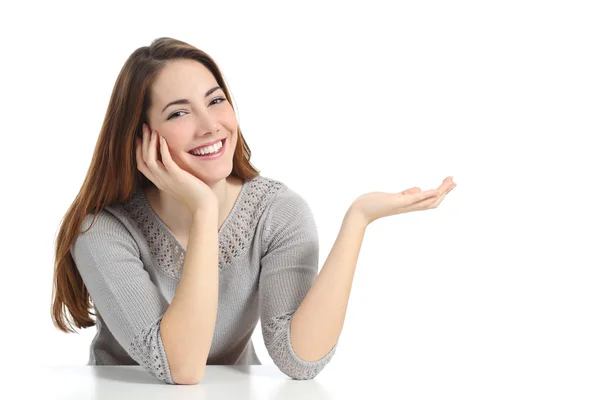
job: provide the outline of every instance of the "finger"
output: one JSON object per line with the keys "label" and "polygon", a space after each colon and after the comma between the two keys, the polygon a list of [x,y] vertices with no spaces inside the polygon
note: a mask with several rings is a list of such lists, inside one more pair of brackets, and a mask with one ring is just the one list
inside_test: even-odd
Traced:
{"label": "finger", "polygon": [[144,146],[143,146],[145,154],[143,156],[147,171],[147,176],[158,188],[162,187],[161,181],[162,171],[160,167],[156,161],[156,142],[153,138],[152,132],[149,126],[146,126],[145,130],[144,139]]}
{"label": "finger", "polygon": [[438,198],[442,196],[442,194],[440,194],[436,196],[435,193],[432,196],[426,197],[419,200],[410,204],[407,208],[409,211],[424,210],[429,208],[436,202]]}
{"label": "finger", "polygon": [[138,163],[138,169],[143,170],[143,169],[147,170],[147,167],[145,161],[146,154],[145,151],[147,136],[147,126],[144,124],[142,124],[142,133],[141,137],[136,137],[136,156]]}
{"label": "finger", "polygon": [[152,168],[155,166],[156,160],[156,154],[155,147],[156,147],[154,142],[156,134],[156,130],[152,130],[152,131],[149,137],[146,150],[147,152],[147,159],[146,161],[149,167]]}
{"label": "finger", "polygon": [[144,124],[143,126],[142,147],[142,153],[144,162],[147,164],[148,158],[148,150],[151,133],[149,128],[148,126]]}
{"label": "finger", "polygon": [[446,195],[447,195],[448,191],[439,196],[430,204],[426,207],[428,209],[437,208],[440,203],[442,202]]}
{"label": "finger", "polygon": [[141,171],[143,172],[142,169],[144,168],[145,164],[143,160],[142,151],[142,139],[136,136],[135,141],[135,151],[137,168]]}
{"label": "finger", "polygon": [[415,193],[409,195],[411,199],[413,204],[416,203],[420,202],[424,200],[430,199],[440,194],[439,190],[429,190],[427,191]]}
{"label": "finger", "polygon": [[450,176],[446,178],[445,178],[441,185],[439,186],[438,190],[443,193],[444,192],[446,192],[453,184],[453,178],[454,177]]}
{"label": "finger", "polygon": [[430,209],[433,208],[437,208],[439,204],[443,201],[446,195],[456,187],[456,183],[452,183],[449,188],[434,200],[432,204],[431,204],[426,207]]}
{"label": "finger", "polygon": [[408,208],[412,211],[417,210],[423,210],[432,208],[436,208],[441,202],[447,193],[454,188],[456,184],[452,182],[452,177],[447,177],[439,188],[435,190],[431,190],[419,193],[415,193],[413,196],[414,201],[410,205]]}
{"label": "finger", "polygon": [[137,168],[149,179],[154,182],[155,182],[154,176],[148,168],[146,162],[144,161],[143,148],[144,144],[142,138],[136,137],[136,154]]}
{"label": "finger", "polygon": [[437,189],[441,194],[445,194],[447,193],[454,188],[455,184],[454,182],[449,182],[451,183],[445,183],[442,185]]}
{"label": "finger", "polygon": [[149,131],[149,128],[147,124],[146,123],[142,123],[142,134],[141,138],[145,137],[143,136],[146,135],[147,135]]}
{"label": "finger", "polygon": [[168,145],[165,138],[159,135],[159,141],[160,153],[162,157],[162,161],[166,170],[172,173],[175,167],[175,164],[170,155],[169,148],[168,150]]}
{"label": "finger", "polygon": [[156,176],[160,178],[162,173],[165,171],[164,167],[161,162],[157,158],[157,151],[158,137],[159,135],[157,131],[153,130],[152,136],[149,142],[148,149],[148,157],[147,164],[150,169]]}

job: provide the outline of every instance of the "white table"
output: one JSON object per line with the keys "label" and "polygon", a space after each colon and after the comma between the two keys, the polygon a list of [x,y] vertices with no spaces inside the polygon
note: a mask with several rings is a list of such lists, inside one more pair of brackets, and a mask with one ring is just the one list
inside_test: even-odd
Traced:
{"label": "white table", "polygon": [[58,399],[62,400],[111,399],[212,400],[228,399],[235,400],[309,400],[352,399],[357,398],[370,400],[389,399],[488,399],[492,400],[549,399],[598,399],[598,376],[593,367],[586,371],[576,370],[572,373],[555,368],[523,370],[517,362],[513,365],[471,364],[465,363],[454,365],[433,362],[415,363],[401,362],[384,365],[341,362],[334,360],[315,379],[302,381],[292,380],[271,364],[256,366],[208,366],[204,379],[197,385],[170,385],[163,383],[138,366],[92,366],[48,367],[32,365],[13,365],[1,375],[2,386],[0,399]]}
{"label": "white table", "polygon": [[[11,386],[26,398],[59,399],[63,400],[74,399],[159,399],[163,400],[174,399],[216,400],[221,399],[249,400],[254,399],[309,399],[313,400],[330,399],[347,399],[351,393],[357,393],[349,388],[333,374],[327,374],[325,369],[315,379],[300,381],[290,379],[273,365],[231,366],[208,366],[204,379],[198,385],[171,385],[163,383],[138,366],[87,366],[71,366],[39,367],[31,369],[29,377],[21,376],[19,387]],[[328,380],[328,375],[335,379]]]}

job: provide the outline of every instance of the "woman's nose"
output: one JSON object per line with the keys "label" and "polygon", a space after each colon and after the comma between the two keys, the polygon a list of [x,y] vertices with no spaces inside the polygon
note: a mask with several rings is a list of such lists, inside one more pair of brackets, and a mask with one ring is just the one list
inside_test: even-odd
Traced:
{"label": "woman's nose", "polygon": [[210,132],[216,133],[218,129],[218,124],[215,119],[211,117],[208,113],[204,113],[200,115],[199,115],[197,119],[198,124],[198,128],[201,132],[203,134]]}

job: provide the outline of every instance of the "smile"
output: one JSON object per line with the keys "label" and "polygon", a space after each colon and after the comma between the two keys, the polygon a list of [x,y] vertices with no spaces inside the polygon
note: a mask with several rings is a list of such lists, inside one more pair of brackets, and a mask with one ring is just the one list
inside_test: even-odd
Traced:
{"label": "smile", "polygon": [[191,155],[200,160],[213,160],[220,157],[225,152],[226,148],[226,139],[221,140],[221,147],[217,152],[203,155],[190,153]]}

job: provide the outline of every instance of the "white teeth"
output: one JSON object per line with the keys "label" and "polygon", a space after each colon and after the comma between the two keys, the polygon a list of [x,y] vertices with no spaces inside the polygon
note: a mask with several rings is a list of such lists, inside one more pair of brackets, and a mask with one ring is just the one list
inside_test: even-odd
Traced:
{"label": "white teeth", "polygon": [[221,149],[222,145],[222,141],[219,141],[219,142],[211,146],[204,147],[199,150],[192,151],[192,154],[197,155],[205,155],[217,152]]}

